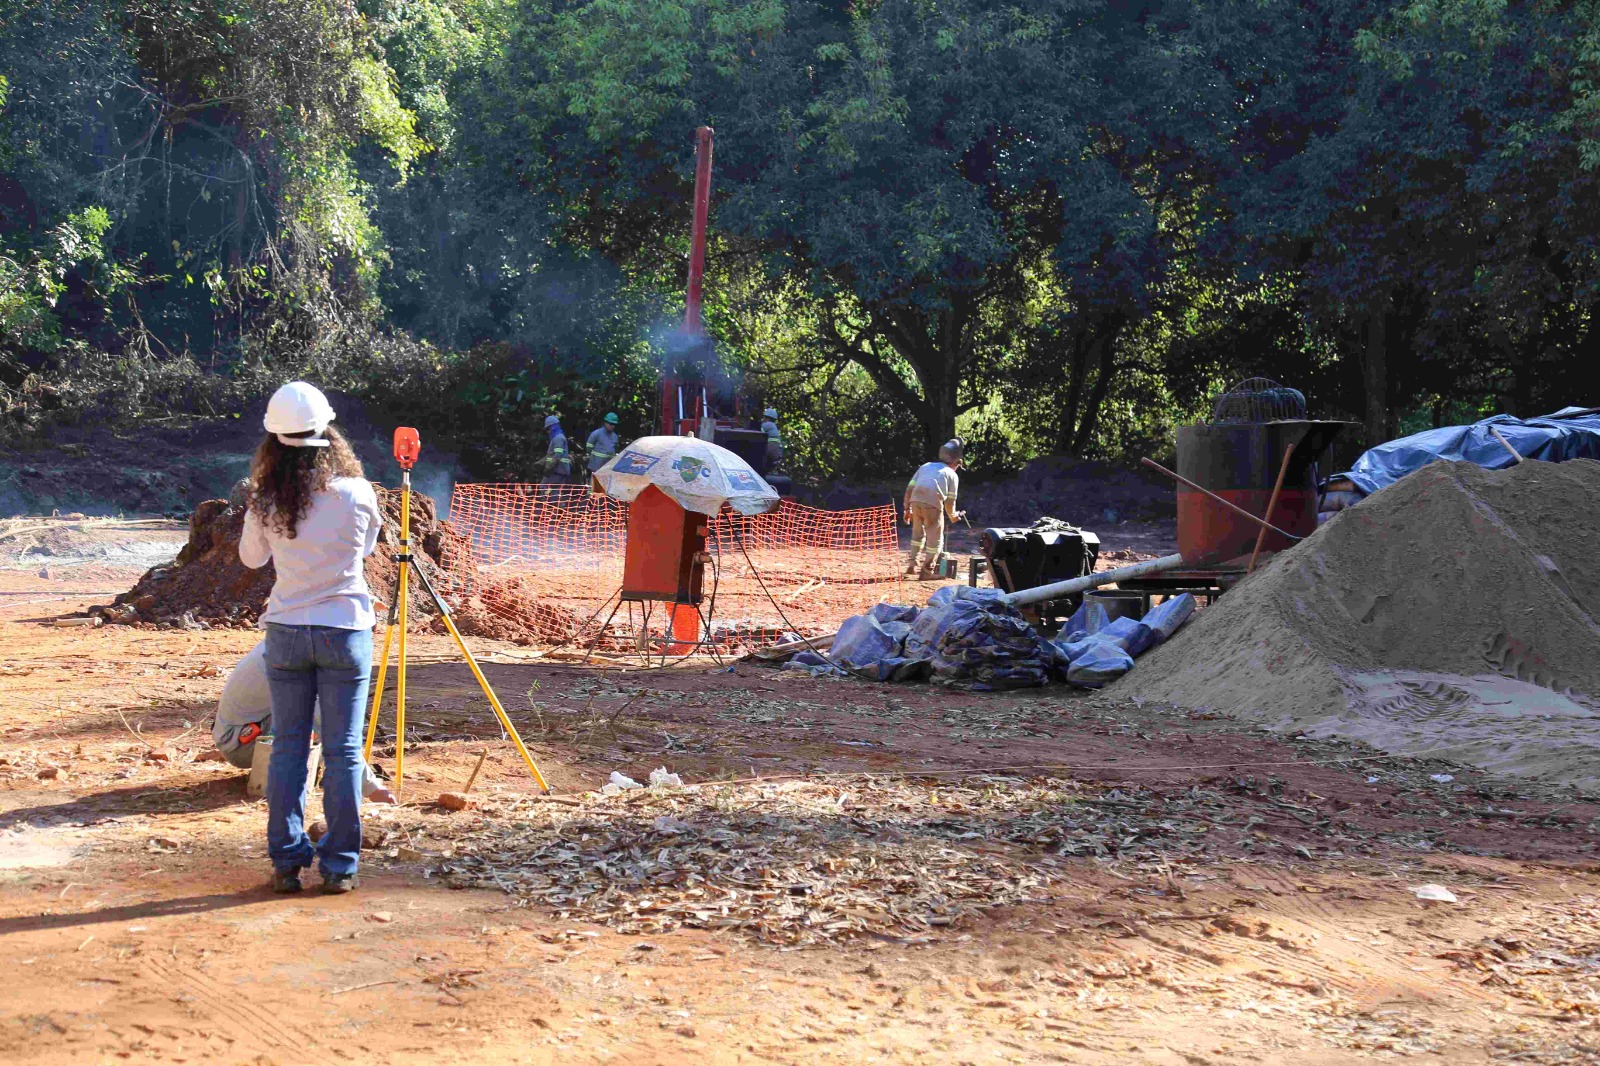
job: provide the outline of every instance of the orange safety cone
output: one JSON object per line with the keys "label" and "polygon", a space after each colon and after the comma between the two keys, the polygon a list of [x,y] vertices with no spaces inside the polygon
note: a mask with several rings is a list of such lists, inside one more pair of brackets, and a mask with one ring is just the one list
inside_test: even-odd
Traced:
{"label": "orange safety cone", "polygon": [[696,606],[688,604],[673,604],[670,625],[672,641],[667,652],[672,655],[687,655],[697,650],[700,637],[700,617]]}

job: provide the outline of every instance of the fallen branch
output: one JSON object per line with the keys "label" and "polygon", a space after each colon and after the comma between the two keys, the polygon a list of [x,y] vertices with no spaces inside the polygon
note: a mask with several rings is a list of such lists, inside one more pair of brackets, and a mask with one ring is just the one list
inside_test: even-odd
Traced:
{"label": "fallen branch", "polygon": [[152,750],[160,750],[160,746],[156,745],[146,738],[138,731],[133,728],[120,708],[117,708],[117,713],[127,731],[133,736]]}
{"label": "fallen branch", "polygon": [[332,990],[329,994],[333,996],[370,988],[394,984],[398,983],[398,979],[389,979],[354,985]]}

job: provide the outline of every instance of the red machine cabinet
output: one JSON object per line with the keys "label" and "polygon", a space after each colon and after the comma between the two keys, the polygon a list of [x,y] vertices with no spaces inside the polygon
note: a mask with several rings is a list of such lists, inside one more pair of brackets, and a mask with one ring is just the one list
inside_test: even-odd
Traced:
{"label": "red machine cabinet", "polygon": [[698,605],[704,596],[702,592],[707,530],[706,515],[689,512],[653,485],[645,488],[629,507],[622,599],[636,601],[663,601],[678,604]]}

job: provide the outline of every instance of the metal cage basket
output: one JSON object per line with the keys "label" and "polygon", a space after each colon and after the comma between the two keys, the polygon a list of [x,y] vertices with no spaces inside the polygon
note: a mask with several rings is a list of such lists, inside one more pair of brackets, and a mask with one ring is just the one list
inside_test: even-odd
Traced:
{"label": "metal cage basket", "polygon": [[1306,397],[1299,390],[1284,386],[1271,379],[1256,377],[1239,382],[1217,396],[1213,403],[1210,422],[1214,424],[1250,424],[1307,419]]}

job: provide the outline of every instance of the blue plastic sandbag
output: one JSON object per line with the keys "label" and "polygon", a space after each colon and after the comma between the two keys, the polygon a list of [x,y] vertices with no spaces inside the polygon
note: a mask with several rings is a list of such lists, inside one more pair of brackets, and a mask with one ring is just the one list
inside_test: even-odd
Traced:
{"label": "blue plastic sandbag", "polygon": [[1175,597],[1166,599],[1147,613],[1141,621],[1151,630],[1155,644],[1163,643],[1173,635],[1193,614],[1196,608],[1196,602],[1194,596],[1188,592]]}
{"label": "blue plastic sandbag", "polygon": [[802,672],[814,677],[844,677],[849,676],[843,671],[828,665],[805,665],[792,660],[781,665],[781,670],[791,672]]}
{"label": "blue plastic sandbag", "polygon": [[903,642],[910,633],[911,627],[908,622],[901,622],[892,621],[879,623],[882,631],[897,642],[897,646],[903,646]]}
{"label": "blue plastic sandbag", "polygon": [[1098,688],[1132,670],[1134,663],[1132,656],[1112,642],[1092,637],[1070,647],[1076,650],[1069,652],[1071,664],[1067,672],[1067,679],[1070,683],[1087,688]]}
{"label": "blue plastic sandbag", "polygon": [[1005,606],[1007,593],[997,588],[980,588],[962,585],[949,585],[940,588],[929,597],[928,604],[929,608],[947,607],[959,601],[970,601],[1000,607]]}
{"label": "blue plastic sandbag", "polygon": [[1111,621],[1094,635],[1095,639],[1108,640],[1118,645],[1132,657],[1136,658],[1155,643],[1154,633],[1149,626],[1139,620],[1126,617],[1121,617]]}
{"label": "blue plastic sandbag", "polygon": [[880,603],[875,605],[867,611],[868,615],[881,623],[911,623],[918,614],[919,608],[911,606]]}
{"label": "blue plastic sandbag", "polygon": [[830,657],[839,664],[865,668],[882,660],[900,655],[902,637],[889,634],[877,619],[868,614],[850,617],[842,624],[835,637],[830,652]]}
{"label": "blue plastic sandbag", "polygon": [[1061,632],[1071,634],[1080,632],[1087,634],[1088,630],[1087,624],[1088,601],[1086,597],[1062,627]]}
{"label": "blue plastic sandbag", "polygon": [[851,668],[853,676],[871,680],[900,682],[920,679],[928,675],[931,665],[928,660],[913,660],[900,656],[890,656],[862,668]]}
{"label": "blue plastic sandbag", "polygon": [[1000,590],[954,586],[942,589],[930,599],[930,606],[919,613],[904,644],[906,659],[929,662],[938,682],[985,688],[1011,688],[1044,684],[1054,664],[1055,654],[1014,608],[1006,603]]}

